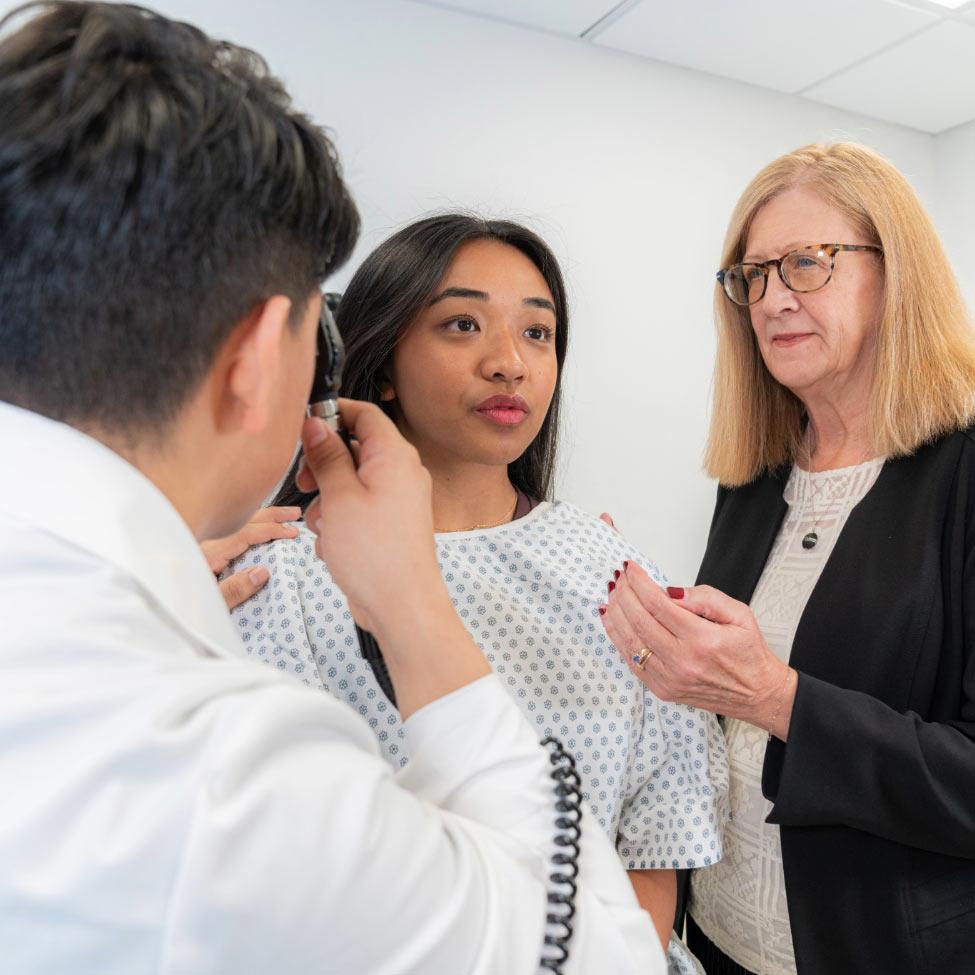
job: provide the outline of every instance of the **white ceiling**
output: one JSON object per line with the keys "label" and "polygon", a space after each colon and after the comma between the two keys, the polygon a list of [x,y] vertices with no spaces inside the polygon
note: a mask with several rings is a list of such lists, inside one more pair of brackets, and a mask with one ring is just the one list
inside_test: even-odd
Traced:
{"label": "white ceiling", "polygon": [[444,3],[433,2],[428,5],[447,7],[507,22],[572,36],[580,36],[605,15],[608,10],[619,5],[613,0],[450,0]]}
{"label": "white ceiling", "polygon": [[784,92],[926,132],[938,133],[975,119],[975,0],[966,0],[954,11],[929,0],[814,0],[800,5],[774,0],[510,0],[414,0],[423,3],[583,39],[594,44]]}

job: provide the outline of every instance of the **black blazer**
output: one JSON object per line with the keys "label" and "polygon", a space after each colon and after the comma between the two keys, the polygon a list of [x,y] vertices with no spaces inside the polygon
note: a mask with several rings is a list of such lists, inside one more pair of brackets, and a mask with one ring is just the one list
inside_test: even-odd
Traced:
{"label": "black blazer", "polygon": [[[790,662],[800,674],[787,745],[773,738],[764,757],[763,792],[775,804],[767,821],[780,825],[786,889],[799,975],[919,975],[975,973],[975,428],[933,442],[909,458],[886,462],[873,488],[852,511],[804,611],[797,629]],[[699,581],[749,603],[787,509],[782,497],[788,469],[738,489],[720,489]]]}

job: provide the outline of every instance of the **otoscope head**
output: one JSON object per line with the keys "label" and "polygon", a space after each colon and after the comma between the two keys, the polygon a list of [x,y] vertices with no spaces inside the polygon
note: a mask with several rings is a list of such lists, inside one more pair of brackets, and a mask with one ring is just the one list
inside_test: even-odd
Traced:
{"label": "otoscope head", "polygon": [[338,303],[340,295],[326,294],[322,298],[321,310],[317,340],[317,353],[314,379],[309,399],[310,404],[336,398],[341,386],[342,369],[344,362],[344,346],[332,312]]}

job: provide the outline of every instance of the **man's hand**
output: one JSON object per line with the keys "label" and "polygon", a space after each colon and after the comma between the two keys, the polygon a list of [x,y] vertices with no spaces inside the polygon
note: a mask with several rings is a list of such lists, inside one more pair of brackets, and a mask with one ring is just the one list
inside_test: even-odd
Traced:
{"label": "man's hand", "polygon": [[414,447],[403,438],[383,412],[372,404],[341,400],[342,420],[358,441],[358,467],[342,440],[316,419],[306,421],[303,433],[304,454],[297,481],[299,489],[323,492],[307,509],[305,522],[318,535],[317,550],[348,599],[357,623],[378,635],[386,620],[400,616],[407,603],[443,589],[434,543],[431,480]]}
{"label": "man's hand", "polygon": [[[253,546],[281,538],[295,538],[299,530],[294,526],[285,523],[300,520],[301,512],[299,507],[266,507],[258,510],[238,532],[225,537],[202,542],[201,546],[211,570],[218,576],[225,571],[230,562]],[[220,588],[229,609],[233,609],[250,598],[268,582],[267,568],[256,566],[219,581]]]}
{"label": "man's hand", "polygon": [[434,542],[431,480],[415,449],[405,441],[385,414],[375,405],[341,399],[342,419],[359,442],[358,469],[345,443],[318,418],[306,420],[303,432],[304,457],[297,485],[306,492],[320,487],[321,495],[306,511],[306,522],[318,536],[316,548],[346,596],[356,622],[375,635],[383,651],[397,695],[398,708],[404,720],[421,707],[491,672],[486,660],[455,613],[440,572]]}

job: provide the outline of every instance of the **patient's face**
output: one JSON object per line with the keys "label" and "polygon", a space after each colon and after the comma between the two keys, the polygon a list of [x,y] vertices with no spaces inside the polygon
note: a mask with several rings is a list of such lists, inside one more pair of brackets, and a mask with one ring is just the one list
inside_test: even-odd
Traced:
{"label": "patient's face", "polygon": [[383,397],[392,404],[398,428],[418,449],[425,464],[434,469],[465,462],[491,466],[506,465],[519,457],[536,437],[546,415],[558,376],[555,343],[556,319],[552,295],[541,273],[521,251],[494,240],[471,241],[460,247],[429,304],[412,323],[397,346]]}

